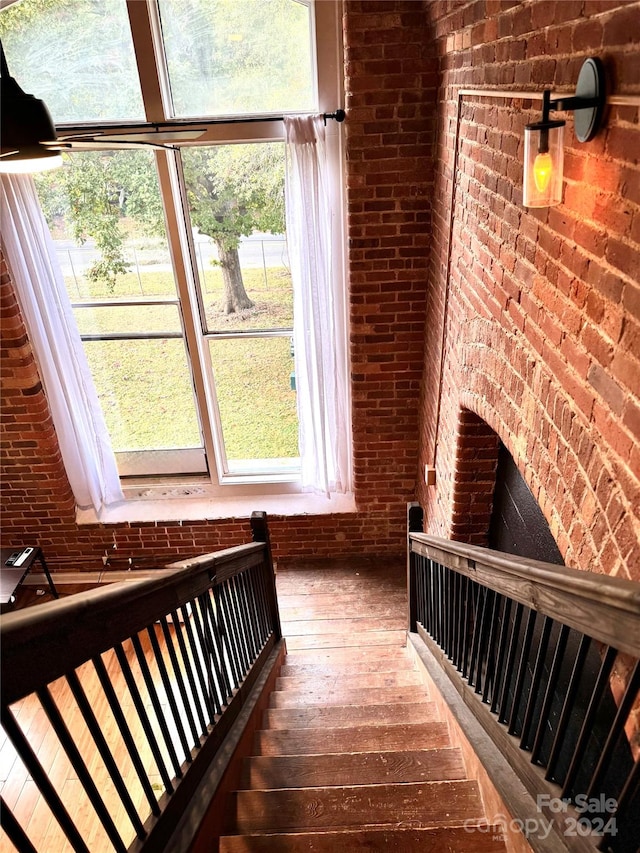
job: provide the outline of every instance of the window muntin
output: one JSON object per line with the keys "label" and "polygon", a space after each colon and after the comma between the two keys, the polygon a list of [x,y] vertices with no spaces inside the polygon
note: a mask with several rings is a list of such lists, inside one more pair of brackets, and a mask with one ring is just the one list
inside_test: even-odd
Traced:
{"label": "window muntin", "polygon": [[311,5],[297,0],[162,0],[158,4],[172,103],[172,116],[179,118],[272,114],[313,110],[317,108],[314,88]]}
{"label": "window muntin", "polygon": [[56,3],[44,3],[40,0],[23,0],[3,10],[0,16],[0,34],[10,71],[24,91],[44,101],[55,123],[145,120],[145,113],[125,0],[60,0]]}

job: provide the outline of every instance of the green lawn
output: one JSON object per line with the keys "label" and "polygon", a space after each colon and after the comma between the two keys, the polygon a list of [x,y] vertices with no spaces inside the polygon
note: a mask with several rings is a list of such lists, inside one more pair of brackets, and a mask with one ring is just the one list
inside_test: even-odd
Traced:
{"label": "green lawn", "polygon": [[[115,450],[165,449],[201,445],[184,345],[180,339],[121,341],[85,341],[85,348]],[[298,456],[296,397],[289,384],[293,367],[289,336],[279,337],[211,340],[209,344],[227,455],[230,460],[288,458]],[[225,317],[215,309],[222,285],[220,271],[213,269],[205,298],[208,329],[222,331],[280,328],[292,326],[291,281],[285,270],[268,270],[266,283],[263,270],[248,270],[245,274],[245,287],[256,307],[238,316]],[[81,334],[180,331],[178,308],[169,305],[124,307],[115,305],[104,308],[76,308],[75,313]],[[105,286],[90,285],[92,299],[127,298],[138,296],[175,296],[171,274],[160,272],[122,275],[113,294]],[[74,298],[74,282],[69,282],[70,297]]]}

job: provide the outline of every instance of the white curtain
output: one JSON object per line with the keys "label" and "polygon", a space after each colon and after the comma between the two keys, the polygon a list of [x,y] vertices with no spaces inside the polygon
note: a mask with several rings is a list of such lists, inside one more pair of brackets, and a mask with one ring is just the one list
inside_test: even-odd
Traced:
{"label": "white curtain", "polygon": [[0,203],[3,247],[22,309],[55,425],[64,464],[78,507],[100,510],[123,499],[113,451],[66,290],[50,233],[42,212],[33,180],[29,175],[2,175],[0,183]]}
{"label": "white curtain", "polygon": [[294,291],[294,346],[303,487],[326,494],[350,491],[349,441],[344,336],[341,330],[342,293],[333,292],[335,278],[332,268],[332,214],[327,177],[327,162],[324,121],[321,116],[292,116],[284,119],[286,147],[286,212],[287,236]]}

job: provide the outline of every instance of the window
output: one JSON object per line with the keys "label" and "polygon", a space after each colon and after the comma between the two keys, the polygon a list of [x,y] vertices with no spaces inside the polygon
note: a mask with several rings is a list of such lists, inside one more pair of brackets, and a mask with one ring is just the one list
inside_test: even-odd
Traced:
{"label": "window", "polygon": [[[338,49],[339,4],[296,0],[81,0],[24,0],[0,12],[0,32],[10,68],[23,87],[46,101],[60,134],[126,133],[156,123],[180,130],[196,128],[200,139],[168,144],[165,150],[99,146],[89,142],[66,153],[64,169],[36,177],[41,202],[52,231],[70,299],[112,441],[121,477],[203,476],[228,493],[267,483],[272,491],[295,491],[300,469],[293,339],[293,297],[285,227],[283,113],[334,111],[339,104]],[[341,199],[339,132],[331,131],[336,201]],[[335,281],[342,281],[341,258],[335,257]]]}

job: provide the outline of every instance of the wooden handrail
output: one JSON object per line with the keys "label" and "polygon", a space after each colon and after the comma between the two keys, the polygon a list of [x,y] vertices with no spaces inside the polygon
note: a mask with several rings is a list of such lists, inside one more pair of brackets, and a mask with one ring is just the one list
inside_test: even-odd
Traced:
{"label": "wooden handrail", "polygon": [[640,657],[640,633],[637,628],[640,617],[640,584],[621,578],[568,568],[416,532],[409,532],[409,540],[411,551],[432,560],[474,580],[486,587],[511,598],[598,640],[636,657]]}
{"label": "wooden handrail", "polygon": [[2,656],[0,669],[4,704],[9,705],[38,689],[43,682],[43,675],[50,682],[114,646],[209,589],[213,583],[222,581],[262,562],[266,548],[265,544],[256,542],[170,564],[160,578],[119,582],[91,590],[80,596],[71,596],[51,602],[42,607],[27,608],[3,616],[1,631]]}

